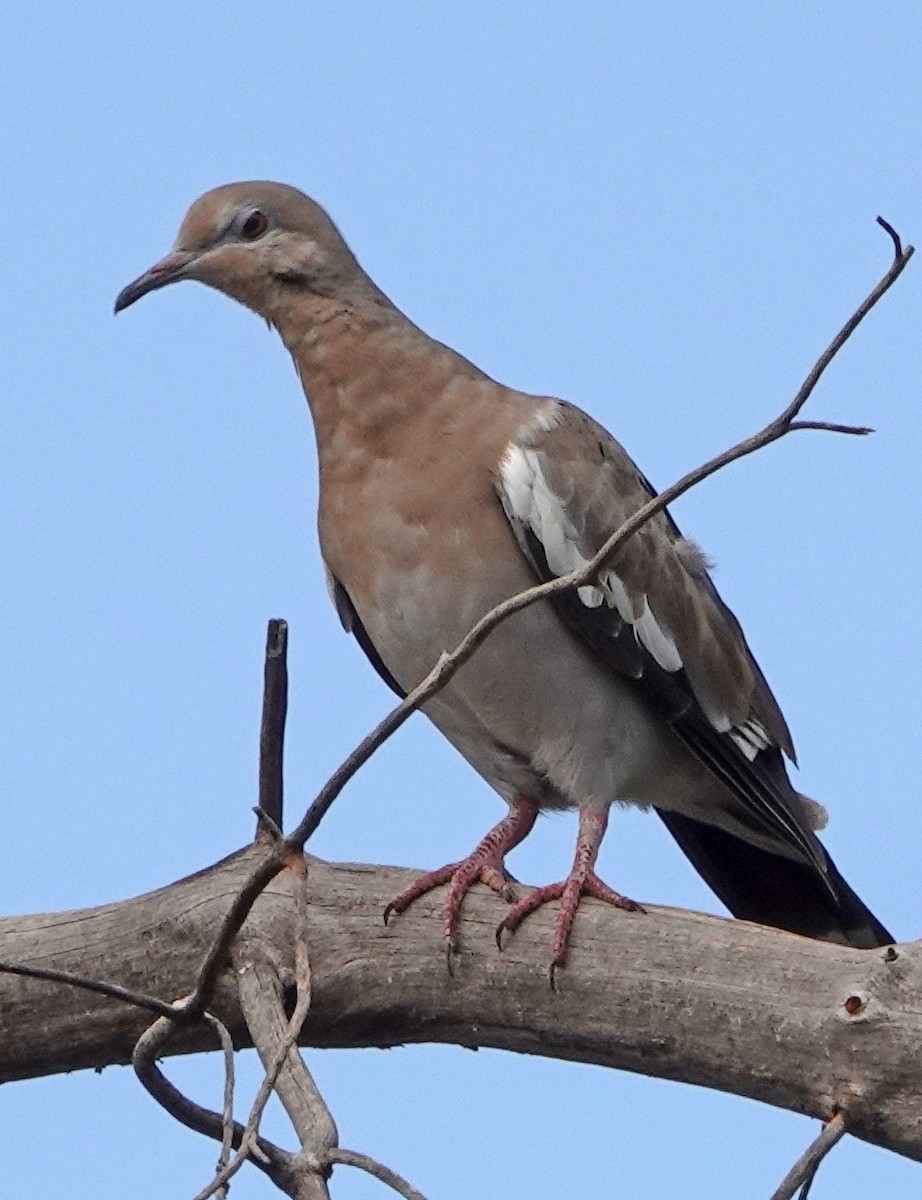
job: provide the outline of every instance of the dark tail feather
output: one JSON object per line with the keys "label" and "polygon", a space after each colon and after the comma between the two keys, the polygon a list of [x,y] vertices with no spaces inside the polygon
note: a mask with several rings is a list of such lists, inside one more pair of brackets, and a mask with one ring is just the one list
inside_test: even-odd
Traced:
{"label": "dark tail feather", "polygon": [[678,813],[655,810],[699,874],[735,917],[785,930],[808,937],[851,945],[857,948],[871,948],[891,944],[894,939],[847,884],[827,854],[829,880],[835,896],[813,866],[774,855],[721,830]]}

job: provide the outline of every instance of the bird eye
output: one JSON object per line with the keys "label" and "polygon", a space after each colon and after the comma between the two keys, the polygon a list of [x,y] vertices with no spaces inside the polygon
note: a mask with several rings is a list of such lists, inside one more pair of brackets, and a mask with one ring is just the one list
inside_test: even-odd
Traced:
{"label": "bird eye", "polygon": [[249,241],[253,241],[257,239],[265,233],[268,227],[268,220],[264,213],[258,210],[254,210],[247,217],[240,228],[241,237],[245,240]]}

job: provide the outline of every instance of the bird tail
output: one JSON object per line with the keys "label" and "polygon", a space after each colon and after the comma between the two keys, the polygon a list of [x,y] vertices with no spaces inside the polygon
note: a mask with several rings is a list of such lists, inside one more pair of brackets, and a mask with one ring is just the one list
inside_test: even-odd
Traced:
{"label": "bird tail", "polygon": [[824,879],[814,865],[775,855],[721,830],[678,813],[657,810],[659,816],[700,875],[735,917],[818,939],[868,949],[891,944],[895,939],[870,911],[843,878],[827,853],[828,872]]}

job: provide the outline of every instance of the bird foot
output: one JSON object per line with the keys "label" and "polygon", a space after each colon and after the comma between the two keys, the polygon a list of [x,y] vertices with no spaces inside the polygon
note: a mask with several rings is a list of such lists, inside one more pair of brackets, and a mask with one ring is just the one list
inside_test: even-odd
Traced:
{"label": "bird foot", "polygon": [[448,865],[423,875],[391,901],[384,910],[384,921],[405,911],[415,900],[443,884],[449,885],[444,905],[444,937],[449,951],[453,953],[457,950],[460,921],[460,911],[463,898],[476,882],[482,882],[508,902],[516,898],[511,882],[505,871],[500,857],[480,853],[479,848],[462,861]]}
{"label": "bird foot", "polygon": [[516,897],[513,883],[504,866],[504,855],[525,837],[532,827],[538,811],[530,801],[522,799],[515,802],[506,818],[493,828],[467,858],[423,875],[391,901],[384,910],[385,924],[392,915],[402,913],[418,898],[442,884],[449,884],[443,908],[444,938],[449,968],[459,945],[460,918],[463,899],[476,882],[482,882],[510,904]]}
{"label": "bird foot", "polygon": [[502,950],[502,937],[504,933],[512,934],[528,916],[551,901],[559,901],[554,928],[554,934],[549,971],[552,987],[556,970],[565,962],[569,937],[577,910],[583,896],[591,896],[625,912],[645,912],[641,905],[611,888],[592,871],[574,868],[566,880],[537,888],[526,897],[515,904],[496,929],[496,942]]}

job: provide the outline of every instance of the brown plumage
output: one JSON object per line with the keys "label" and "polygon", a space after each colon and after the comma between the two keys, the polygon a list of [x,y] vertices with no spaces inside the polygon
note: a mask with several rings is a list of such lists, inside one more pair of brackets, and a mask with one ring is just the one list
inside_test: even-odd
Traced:
{"label": "brown plumage", "polygon": [[[394,690],[406,692],[496,603],[532,584],[580,566],[653,491],[619,444],[585,414],[566,403],[505,388],[411,323],[366,276],[326,213],[313,200],[282,184],[255,182],[222,186],[194,202],[171,253],[119,294],[117,312],[155,288],[187,278],[207,283],[256,311],[277,328],[298,369],[314,419],[320,467],[319,532],[332,594],[341,618]],[[624,908],[637,908],[595,877],[593,865],[613,801],[654,807],[702,875],[736,915],[856,946],[884,945],[891,937],[842,879],[815,835],[820,809],[792,789],[782,756],[794,757],[787,725],[737,623],[714,589],[704,557],[662,513],[631,538],[594,586],[527,609],[506,621],[425,710],[428,716],[510,805],[510,813],[466,860],[425,877],[390,907],[398,912],[426,889],[446,882],[445,939],[455,947],[462,896],[477,878],[511,899],[503,855],[526,835],[541,807],[576,807],[581,815],[576,859],[568,880],[537,892],[511,909],[500,927],[510,929],[546,899],[559,899],[552,963],[561,963],[580,896],[589,893]]]}

